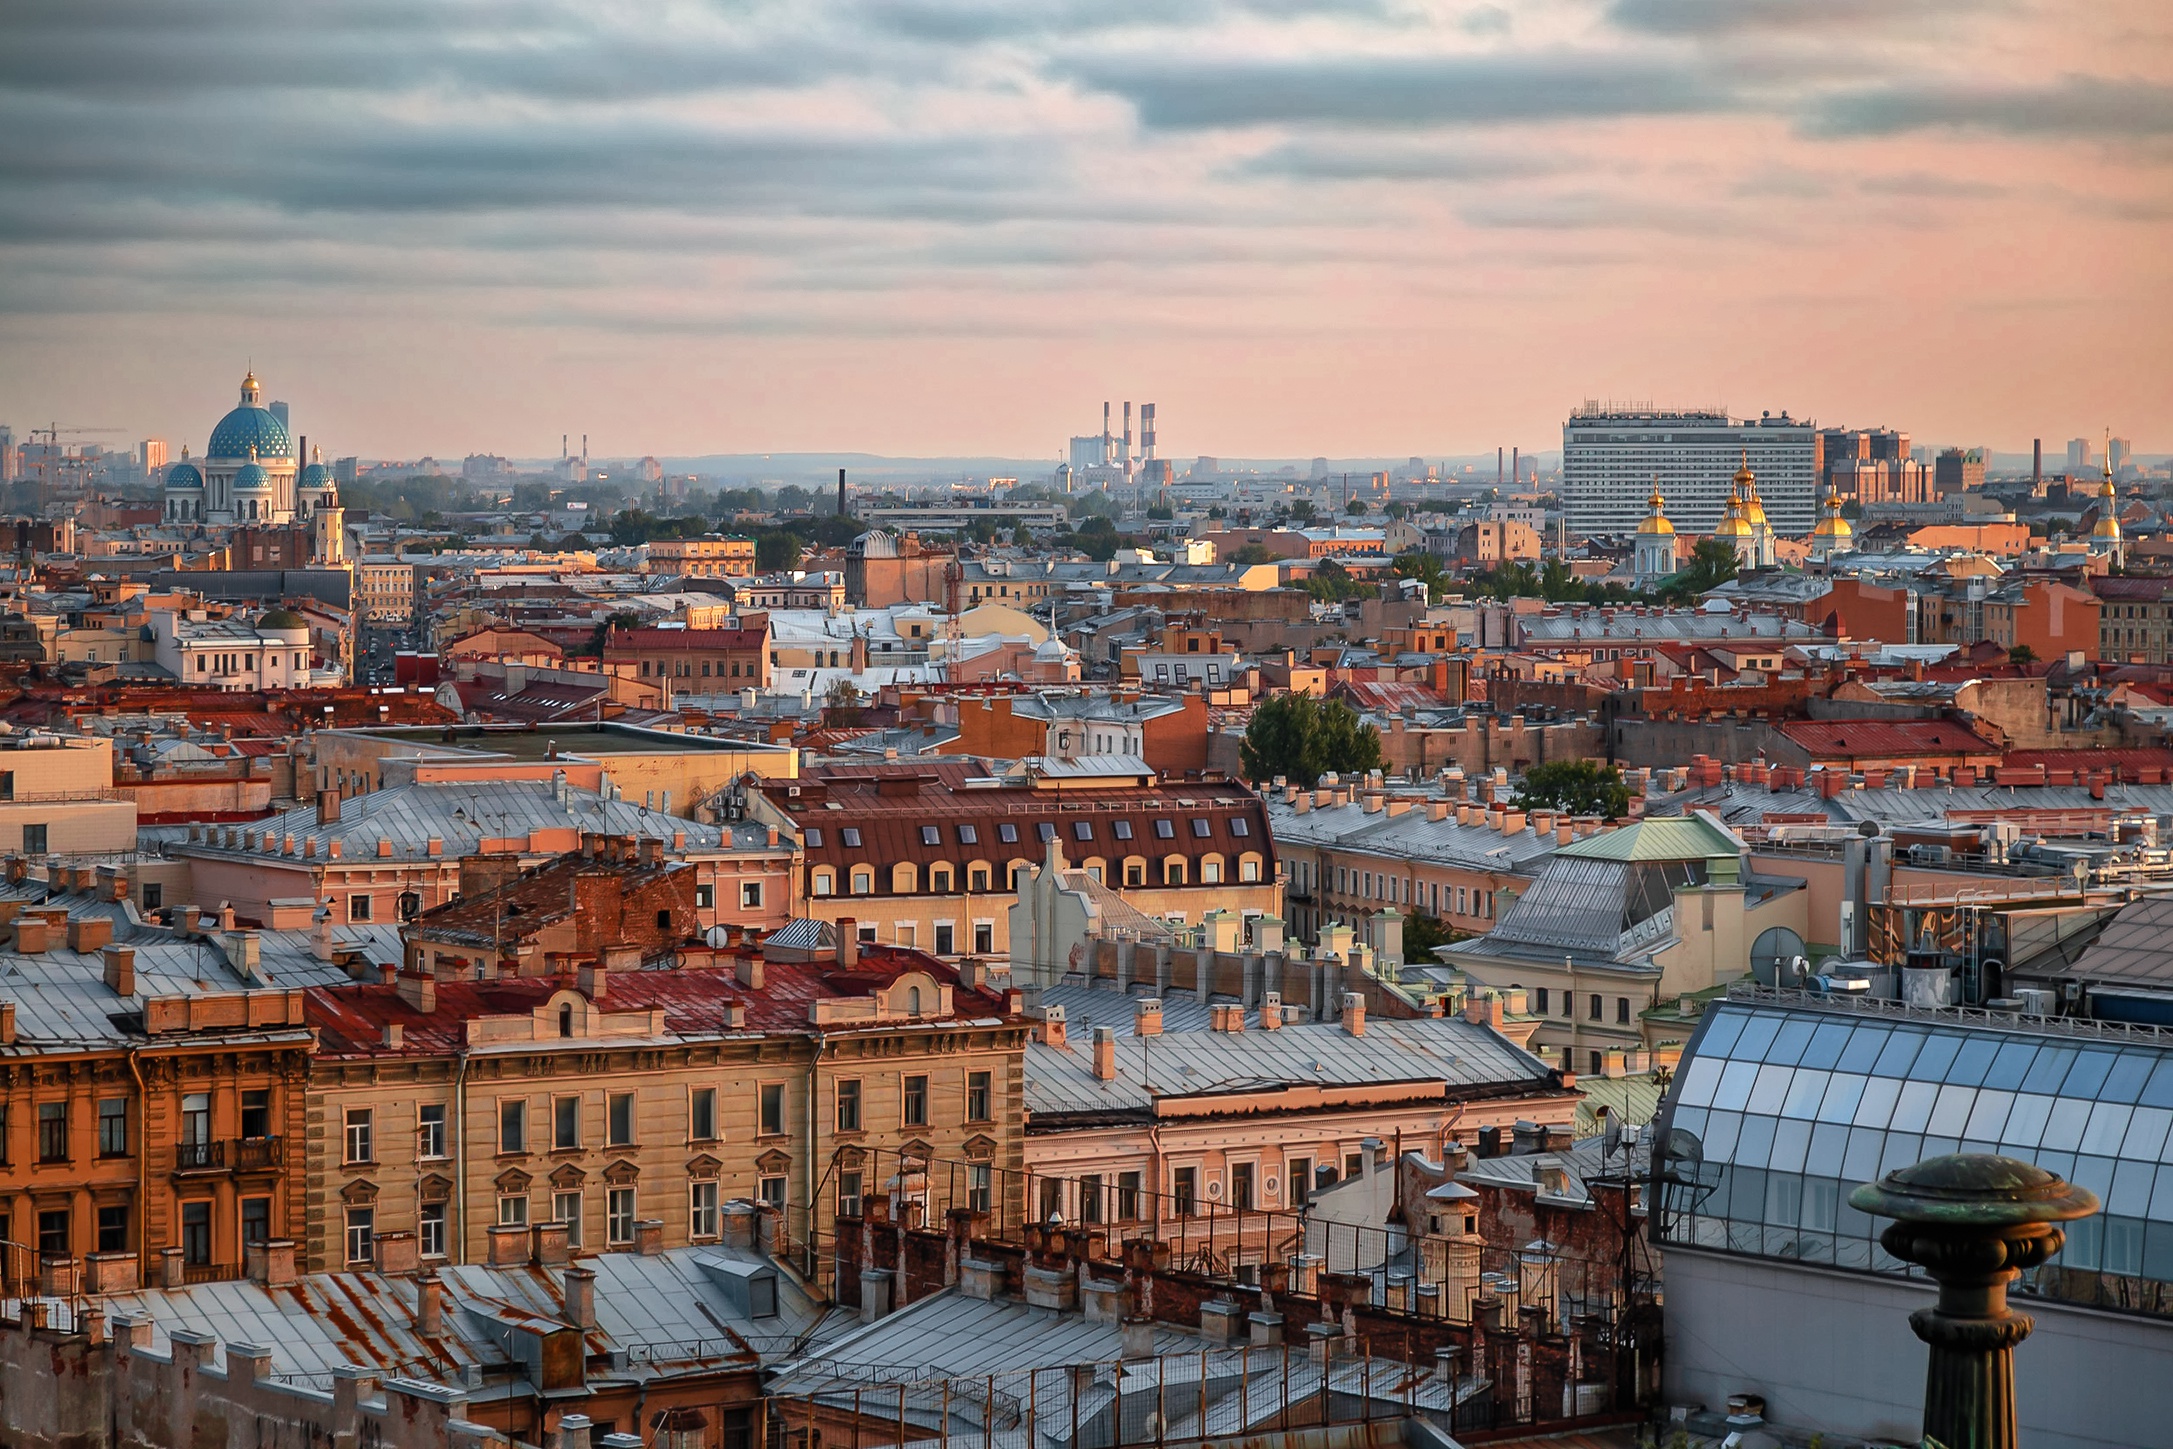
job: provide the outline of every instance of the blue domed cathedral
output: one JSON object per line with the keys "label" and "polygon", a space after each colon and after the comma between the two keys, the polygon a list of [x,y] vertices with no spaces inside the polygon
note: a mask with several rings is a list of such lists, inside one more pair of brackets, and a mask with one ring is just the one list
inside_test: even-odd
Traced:
{"label": "blue domed cathedral", "polygon": [[263,402],[261,384],[251,370],[241,384],[239,405],[225,414],[213,428],[205,455],[192,460],[184,447],[182,459],[167,470],[164,487],[166,520],[174,524],[255,527],[306,526],[318,534],[317,555],[321,562],[337,563],[343,554],[343,514],[331,472],[318,457],[299,467],[287,425]]}

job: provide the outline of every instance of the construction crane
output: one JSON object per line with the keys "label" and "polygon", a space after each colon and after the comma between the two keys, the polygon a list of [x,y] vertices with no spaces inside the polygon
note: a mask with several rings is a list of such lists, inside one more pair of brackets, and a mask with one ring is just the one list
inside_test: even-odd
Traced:
{"label": "construction crane", "polygon": [[64,470],[75,474],[79,484],[86,488],[87,467],[81,458],[69,459],[63,456],[60,440],[64,437],[84,437],[113,434],[125,434],[128,430],[123,428],[99,426],[66,426],[50,423],[44,428],[33,428],[28,432],[33,445],[42,439],[45,446],[35,462],[38,490],[38,506],[41,510],[52,501],[55,471]]}

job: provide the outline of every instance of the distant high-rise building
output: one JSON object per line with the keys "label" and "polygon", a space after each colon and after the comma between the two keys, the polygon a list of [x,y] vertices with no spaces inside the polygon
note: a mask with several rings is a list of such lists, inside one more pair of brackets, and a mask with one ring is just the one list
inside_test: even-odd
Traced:
{"label": "distant high-rise building", "polygon": [[1941,497],[1967,491],[1981,490],[1985,483],[1987,450],[1948,448],[1940,452],[1935,459],[1934,476],[1934,492]]}
{"label": "distant high-rise building", "polygon": [[2119,437],[2109,438],[2107,450],[2108,463],[2116,474],[2128,466],[2132,458],[2132,447],[2129,439]]}
{"label": "distant high-rise building", "polygon": [[2067,471],[2071,476],[2080,474],[2089,470],[2093,462],[2094,452],[2092,442],[2087,438],[2074,438],[2067,442]]}
{"label": "distant high-rise building", "polygon": [[1110,461],[1105,455],[1106,438],[1100,435],[1070,437],[1067,460],[1075,472],[1102,465]]}
{"label": "distant high-rise building", "polygon": [[290,413],[289,403],[281,400],[275,400],[269,404],[269,410],[283,428],[288,428],[291,434]]}
{"label": "distant high-rise building", "polygon": [[1563,494],[1570,529],[1581,534],[1630,534],[1649,516],[1649,497],[1657,484],[1675,528],[1709,534],[1723,519],[1736,471],[1747,461],[1755,475],[1757,492],[1774,532],[1783,537],[1807,536],[1817,517],[1819,433],[1812,424],[1781,414],[1739,421],[1716,409],[1675,410],[1588,402],[1574,411],[1564,427]]}
{"label": "distant high-rise building", "polygon": [[1312,460],[1308,479],[1314,481],[1324,480],[1328,475],[1328,460],[1324,457],[1316,457]]}
{"label": "distant high-rise building", "polygon": [[0,484],[15,482],[19,476],[19,459],[11,427],[0,424]]}
{"label": "distant high-rise building", "polygon": [[147,475],[163,469],[168,461],[169,453],[167,441],[160,439],[147,439],[139,443],[137,461],[142,472]]}

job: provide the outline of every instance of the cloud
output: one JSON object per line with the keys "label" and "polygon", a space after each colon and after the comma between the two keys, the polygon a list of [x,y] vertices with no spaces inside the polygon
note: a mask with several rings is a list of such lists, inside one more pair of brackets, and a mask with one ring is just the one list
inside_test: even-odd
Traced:
{"label": "cloud", "polygon": [[1368,56],[1304,59],[1097,60],[1069,71],[1080,83],[1127,99],[1149,129],[1191,129],[1329,124],[1387,127],[1475,127],[1711,113],[1733,109],[1739,99],[1706,68],[1668,60],[1588,51],[1563,50],[1510,55]]}
{"label": "cloud", "polygon": [[1973,131],[2026,139],[2135,141],[2173,136],[2173,85],[2069,75],[2056,83],[2036,86],[1898,85],[1853,90],[1821,98],[1809,108],[1805,123],[1811,134],[1829,137],[1889,136],[1918,131]]}
{"label": "cloud", "polygon": [[1557,151],[1479,151],[1430,139],[1413,142],[1396,136],[1346,135],[1290,139],[1242,162],[1237,169],[1242,174],[1305,181],[1399,181],[1488,182],[1535,178],[1558,173],[1572,164]]}
{"label": "cloud", "polygon": [[1993,11],[2006,7],[1997,0],[1916,0],[1900,6],[1889,0],[1614,0],[1607,10],[1608,20],[1624,29],[1666,36],[1704,37],[1755,32],[1832,30],[1861,31],[1865,26],[1920,21],[1933,12],[1959,10]]}

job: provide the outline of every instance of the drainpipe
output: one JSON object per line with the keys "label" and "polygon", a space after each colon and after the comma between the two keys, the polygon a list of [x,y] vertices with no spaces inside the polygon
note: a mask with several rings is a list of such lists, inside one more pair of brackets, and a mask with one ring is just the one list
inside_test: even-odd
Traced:
{"label": "drainpipe", "polygon": [[[806,1108],[806,1126],[807,1147],[804,1174],[809,1222],[805,1254],[805,1274],[809,1281],[819,1283],[815,1253],[815,1229],[819,1183],[818,1174],[819,1065],[832,1046],[830,1040],[818,1030],[808,1068]],[[789,1209],[786,1225],[789,1232]]]}
{"label": "drainpipe", "polygon": [[148,1094],[140,1066],[139,1048],[131,1047],[127,1053],[127,1063],[137,1091],[139,1140],[136,1155],[138,1167],[136,1201],[136,1211],[138,1230],[139,1283],[148,1286],[148,1193],[147,1189],[148,1155],[150,1143]]}
{"label": "drainpipe", "polygon": [[467,1262],[467,1183],[465,1161],[465,1080],[469,1059],[468,1051],[464,1049],[456,1056],[454,1145],[455,1151],[456,1226],[457,1230],[454,1263]]}

